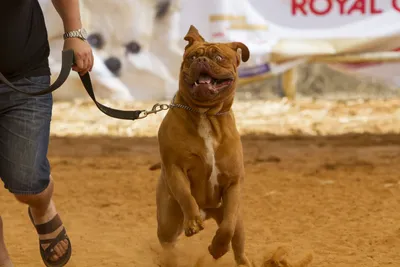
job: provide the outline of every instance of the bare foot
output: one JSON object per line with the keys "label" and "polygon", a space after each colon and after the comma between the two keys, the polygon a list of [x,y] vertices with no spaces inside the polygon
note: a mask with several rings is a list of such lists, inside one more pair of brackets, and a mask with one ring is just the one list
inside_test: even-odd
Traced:
{"label": "bare foot", "polygon": [[[45,212],[41,211],[40,214],[35,208],[30,208],[33,221],[36,226],[45,224],[51,221],[57,214],[57,212],[53,201],[51,201],[50,204]],[[48,260],[51,261],[56,261],[66,254],[69,246],[69,243],[67,239],[60,240],[55,246],[53,250],[51,251],[51,255]],[[50,233],[46,234],[39,234],[39,240],[48,240],[56,238],[64,228],[61,222],[59,222],[59,227],[54,231]],[[45,251],[50,245],[50,243],[46,243],[41,245]]]}
{"label": "bare foot", "polygon": [[193,219],[191,219],[184,222],[184,227],[185,235],[189,237],[190,236],[192,236],[197,233],[204,229],[203,222],[201,216],[197,216]]}

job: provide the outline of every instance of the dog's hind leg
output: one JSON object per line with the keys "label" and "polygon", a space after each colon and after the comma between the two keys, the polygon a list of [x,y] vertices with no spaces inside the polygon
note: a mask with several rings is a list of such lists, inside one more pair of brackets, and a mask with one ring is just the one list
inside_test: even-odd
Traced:
{"label": "dog's hind leg", "polygon": [[222,196],[222,206],[218,209],[219,213],[217,222],[219,226],[209,248],[210,253],[214,259],[218,259],[227,253],[233,237],[235,233],[235,228],[239,211],[240,197],[240,188],[238,183],[231,185],[227,188]]}
{"label": "dog's hind leg", "polygon": [[177,256],[175,252],[175,247],[176,241],[179,236],[183,231],[183,214],[179,205],[177,201],[170,196],[166,185],[164,180],[160,176],[156,192],[157,216],[157,224],[158,222],[157,233],[158,239],[160,243],[163,248],[163,252],[161,257],[162,265],[160,266],[167,267],[177,267]]}
{"label": "dog's hind leg", "polygon": [[180,207],[177,201],[171,197],[168,191],[167,185],[162,177],[160,177],[158,183],[156,194],[157,214],[157,222],[158,224],[157,233],[160,244],[165,248],[169,247],[173,247],[177,239],[183,230],[183,221],[184,217]]}
{"label": "dog's hind leg", "polygon": [[[253,266],[250,262],[245,254],[245,234],[244,223],[243,223],[241,211],[239,210],[237,215],[237,219],[235,228],[231,243],[232,248],[237,266],[242,266],[251,267]],[[218,225],[218,226],[222,223],[223,219],[223,209],[219,208],[209,212]]]}
{"label": "dog's hind leg", "polygon": [[231,243],[236,263],[239,266],[246,266],[251,267],[252,265],[245,254],[245,232],[244,225],[242,217],[240,210],[238,213],[237,220],[235,228],[235,230]]}

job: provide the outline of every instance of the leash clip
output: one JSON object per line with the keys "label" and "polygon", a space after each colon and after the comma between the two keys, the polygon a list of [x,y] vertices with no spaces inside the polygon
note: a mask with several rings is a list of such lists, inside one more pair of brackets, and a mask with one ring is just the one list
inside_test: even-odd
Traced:
{"label": "leash clip", "polygon": [[147,111],[146,110],[142,110],[138,118],[138,119],[142,119],[147,117],[150,114],[155,114],[161,111],[169,109],[171,107],[167,104],[158,104],[158,103],[154,105],[151,110]]}

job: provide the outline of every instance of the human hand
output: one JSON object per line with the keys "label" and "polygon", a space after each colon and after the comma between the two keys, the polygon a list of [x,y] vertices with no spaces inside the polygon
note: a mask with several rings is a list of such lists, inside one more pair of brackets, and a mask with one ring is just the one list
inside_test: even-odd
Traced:
{"label": "human hand", "polygon": [[72,49],[74,51],[75,61],[75,65],[71,68],[75,71],[78,72],[81,76],[85,74],[89,71],[91,71],[94,63],[94,59],[92,49],[89,43],[86,42],[78,38],[67,38],[64,42],[64,50],[68,50]]}

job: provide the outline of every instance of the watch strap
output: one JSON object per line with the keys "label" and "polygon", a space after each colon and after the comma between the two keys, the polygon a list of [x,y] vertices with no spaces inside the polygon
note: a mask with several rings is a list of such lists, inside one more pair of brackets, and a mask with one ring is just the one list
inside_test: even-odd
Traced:
{"label": "watch strap", "polygon": [[82,31],[80,28],[79,30],[75,30],[66,32],[63,36],[64,40],[68,38],[79,38],[83,40],[87,40],[86,39],[84,35],[81,31]]}

